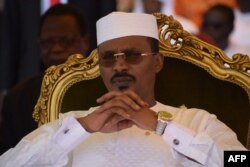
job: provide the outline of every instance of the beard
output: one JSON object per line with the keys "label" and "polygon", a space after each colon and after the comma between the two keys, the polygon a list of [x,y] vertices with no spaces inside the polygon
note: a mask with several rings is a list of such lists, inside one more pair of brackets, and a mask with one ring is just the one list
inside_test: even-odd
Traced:
{"label": "beard", "polygon": [[112,85],[114,85],[117,89],[121,91],[125,91],[125,90],[129,89],[129,88],[131,84],[136,82],[136,78],[133,76],[125,72],[118,72],[116,73],[112,76],[112,77],[110,81]]}

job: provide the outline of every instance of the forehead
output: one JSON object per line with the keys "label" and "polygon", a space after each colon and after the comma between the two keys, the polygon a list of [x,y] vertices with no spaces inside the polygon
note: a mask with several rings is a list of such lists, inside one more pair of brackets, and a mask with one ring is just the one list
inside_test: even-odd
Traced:
{"label": "forehead", "polygon": [[128,37],[123,37],[110,40],[104,42],[98,46],[98,51],[101,53],[107,51],[121,51],[123,50],[132,48],[137,50],[140,51],[150,51],[151,47],[150,48],[150,43],[147,37],[141,36],[126,36]]}
{"label": "forehead", "polygon": [[227,13],[223,11],[216,9],[218,10],[213,10],[209,11],[205,17],[205,20],[213,21],[226,22],[228,21],[229,17]]}
{"label": "forehead", "polygon": [[66,34],[64,35],[75,33],[79,33],[79,28],[77,24],[76,20],[73,16],[69,15],[60,15],[56,16],[48,16],[44,21],[43,25],[41,29],[41,35],[47,34],[45,35],[62,34]]}

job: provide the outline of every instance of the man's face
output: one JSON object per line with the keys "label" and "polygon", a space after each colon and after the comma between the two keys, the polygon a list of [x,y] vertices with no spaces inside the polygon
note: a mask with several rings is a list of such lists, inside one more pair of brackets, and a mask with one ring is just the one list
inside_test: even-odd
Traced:
{"label": "man's face", "polygon": [[69,56],[76,53],[85,54],[89,46],[89,43],[87,35],[83,36],[82,37],[77,24],[77,23],[74,17],[70,15],[63,15],[59,16],[48,16],[45,20],[43,25],[41,29],[40,40],[40,46],[41,50],[42,60],[46,68],[52,65],[57,65],[62,63],[66,61]]}
{"label": "man's face", "polygon": [[[134,91],[145,100],[154,97],[154,91],[155,75],[162,68],[163,58],[160,54],[145,54],[148,56],[140,56],[135,59],[132,57],[135,55],[139,55],[142,53],[152,53],[149,40],[145,37],[139,36],[129,36],[115,39],[107,41],[98,46],[99,56],[100,72],[105,84],[109,91],[114,90],[121,90],[121,91],[129,89]],[[109,61],[115,54],[117,58],[112,60],[114,61]],[[127,56],[125,59],[125,55]]]}
{"label": "man's face", "polygon": [[142,3],[143,1],[144,12],[150,14],[156,12],[161,12],[162,4],[162,2],[158,0],[143,0]]}
{"label": "man's face", "polygon": [[221,11],[217,10],[211,10],[211,11],[206,14],[208,15],[205,15],[203,23],[201,29],[201,31],[209,35],[219,44],[221,43],[219,42],[226,40],[224,39],[228,39],[230,34],[232,30],[233,25],[231,23],[229,19],[229,15],[228,17],[227,14]]}
{"label": "man's face", "polygon": [[250,12],[250,5],[249,0],[237,0],[237,5],[238,3],[239,9],[242,11],[240,12],[246,13]]}

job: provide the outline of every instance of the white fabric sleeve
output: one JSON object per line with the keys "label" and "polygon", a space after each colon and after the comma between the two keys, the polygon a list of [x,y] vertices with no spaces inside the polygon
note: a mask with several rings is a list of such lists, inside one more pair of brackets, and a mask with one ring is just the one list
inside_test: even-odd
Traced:
{"label": "white fabric sleeve", "polygon": [[51,166],[55,167],[59,166],[63,166],[67,164],[69,160],[68,155],[71,150],[77,145],[90,135],[80,124],[73,116],[66,117],[61,123],[55,122],[50,124],[44,125],[31,133],[22,139],[17,145],[17,146],[9,150],[3,154],[0,158],[0,166],[3,167],[14,167],[12,166],[19,167],[44,166],[48,167]]}
{"label": "white fabric sleeve", "polygon": [[193,167],[207,166],[208,167],[222,167],[224,162],[223,153],[224,150],[246,150],[238,140],[234,132],[221,122],[214,117],[212,117],[208,120],[206,128],[202,131],[196,132],[175,122],[170,122],[166,128],[164,132],[163,137],[164,141],[168,143],[171,147],[174,158],[181,162],[184,166],[188,167],[192,166]]}

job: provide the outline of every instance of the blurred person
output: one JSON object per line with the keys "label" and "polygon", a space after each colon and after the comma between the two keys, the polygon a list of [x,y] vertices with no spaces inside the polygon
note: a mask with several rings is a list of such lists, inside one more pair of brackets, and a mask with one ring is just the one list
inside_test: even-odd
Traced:
{"label": "blurred person", "polygon": [[222,4],[218,4],[214,6],[213,6],[207,11],[206,12],[203,17],[203,21],[201,27],[200,32],[209,36],[214,40],[218,47],[225,51],[226,55],[230,57],[231,57],[236,53],[240,53],[247,54],[247,49],[242,46],[237,44],[230,40],[230,36],[234,28],[234,22],[235,18],[233,10],[231,7]]}
{"label": "blurred person", "polygon": [[174,18],[175,19],[180,22],[185,30],[193,34],[197,33],[198,31],[198,27],[190,20],[189,20],[186,18],[176,14],[173,8],[175,4],[175,0],[135,0],[135,3],[134,12],[141,12],[148,13],[150,14],[155,12],[159,12],[163,13],[167,15],[172,15]]}
{"label": "blurred person", "polygon": [[[63,5],[59,4],[52,7],[44,13],[41,18],[39,33],[39,41],[41,53],[41,59],[45,69],[52,65],[57,65],[65,62],[70,55],[78,53],[86,56],[86,53],[89,48],[89,36],[87,32],[86,22],[81,12],[75,7],[69,4]],[[35,105],[39,97],[41,85],[44,73],[42,72],[41,74],[33,76],[19,83],[8,92],[4,100],[2,112],[3,116],[2,124],[0,126],[0,153],[4,152],[7,149],[16,145],[21,138],[33,130],[37,128],[37,122],[33,121],[32,115]]]}
{"label": "blurred person", "polygon": [[[2,17],[4,4],[4,0],[0,0],[0,30],[2,27]],[[1,30],[0,32],[2,32]]]}
{"label": "blurred person", "polygon": [[142,0],[144,12],[145,13],[151,14],[155,12],[161,12],[162,10],[163,2],[159,0]]}
{"label": "blurred person", "polygon": [[134,7],[134,1],[136,0],[117,0],[117,11],[128,12],[132,12]]}
{"label": "blurred person", "polygon": [[250,36],[250,28],[249,30],[250,24],[250,1],[248,0],[236,0],[239,7],[234,10],[235,16],[235,27],[232,33],[231,38],[232,41],[247,48],[247,53],[250,57],[250,40],[249,42]]}
{"label": "blurred person", "polygon": [[108,92],[97,99],[100,106],[91,108],[87,111],[74,111],[66,113],[58,120],[44,125],[23,138],[17,146],[4,153],[0,158],[0,166],[4,167],[11,166],[19,167],[24,166],[45,166],[56,167],[67,166],[78,167],[82,166],[95,167],[111,166],[130,167],[167,167],[178,167],[182,166],[189,167],[222,167],[224,162],[223,155],[223,150],[246,150],[238,140],[235,133],[223,123],[218,120],[215,115],[209,113],[203,110],[195,108],[188,109],[184,108],[178,108],[162,104],[156,100],[154,92],[156,75],[161,71],[164,62],[164,58],[159,52],[159,36],[156,18],[152,15],[141,13],[130,13],[114,12],[97,21],[97,35],[100,73]]}
{"label": "blurred person", "polygon": [[43,70],[41,67],[40,55],[39,48],[39,44],[37,40],[37,36],[39,29],[39,25],[41,14],[45,12],[50,6],[56,3],[69,3],[75,6],[81,10],[86,19],[87,27],[90,37],[90,45],[89,52],[96,47],[96,33],[95,24],[96,20],[110,12],[116,10],[116,0],[6,0],[4,4],[3,19],[3,30],[1,38],[2,44],[2,48],[0,51],[0,97],[3,97],[7,92],[7,91],[20,81],[31,76],[39,73]]}
{"label": "blurred person", "polygon": [[[2,21],[3,9],[4,4],[3,6],[4,2],[4,0],[0,0],[0,38],[1,40],[2,33],[1,34],[2,30],[2,23],[3,25]],[[2,95],[0,95],[0,124],[1,122],[1,113],[2,103],[4,96]],[[2,47],[1,41],[0,39],[0,50],[2,50],[1,46]]]}
{"label": "blurred person", "polygon": [[175,4],[174,9],[177,15],[180,15],[190,20],[194,23],[199,27],[201,26],[202,18],[202,17],[207,10],[211,7],[217,4],[223,4],[231,7],[234,8],[236,7],[236,0],[174,0],[175,2]]}
{"label": "blurred person", "polygon": [[215,46],[218,46],[215,40],[209,35],[200,31],[199,33],[195,34],[194,35],[200,39],[206,42]]}

